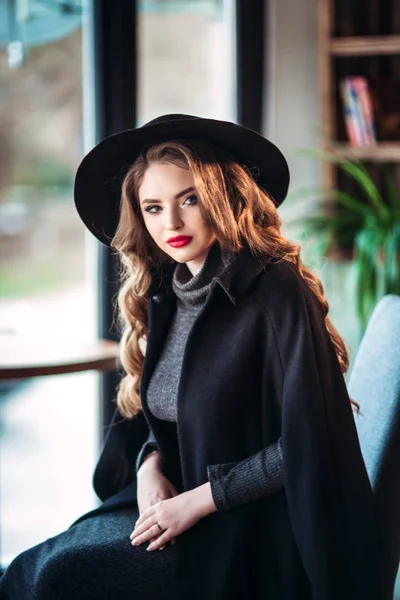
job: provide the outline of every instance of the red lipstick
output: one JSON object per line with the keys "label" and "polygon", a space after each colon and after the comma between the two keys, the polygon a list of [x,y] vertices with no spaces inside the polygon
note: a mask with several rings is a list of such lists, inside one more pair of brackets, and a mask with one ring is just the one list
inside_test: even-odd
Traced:
{"label": "red lipstick", "polygon": [[172,237],[167,240],[167,243],[171,246],[175,248],[179,248],[185,246],[191,242],[192,238],[191,236],[175,236],[177,237]]}

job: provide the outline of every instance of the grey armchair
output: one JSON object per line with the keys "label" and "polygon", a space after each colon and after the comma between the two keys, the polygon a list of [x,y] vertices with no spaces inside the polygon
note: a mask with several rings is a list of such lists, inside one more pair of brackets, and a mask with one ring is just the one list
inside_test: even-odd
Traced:
{"label": "grey armchair", "polygon": [[384,600],[392,600],[400,554],[400,296],[388,295],[379,301],[369,322],[354,363],[347,386],[351,397],[361,405],[361,413],[355,417],[361,448],[375,497],[377,518],[382,541],[382,552],[386,590]]}

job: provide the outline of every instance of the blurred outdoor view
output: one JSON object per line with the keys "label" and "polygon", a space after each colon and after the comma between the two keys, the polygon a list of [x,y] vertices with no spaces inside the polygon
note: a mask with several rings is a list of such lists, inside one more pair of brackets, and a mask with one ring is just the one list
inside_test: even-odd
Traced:
{"label": "blurred outdoor view", "polygon": [[[96,336],[97,302],[95,283],[97,242],[90,238],[75,211],[73,201],[74,173],[83,155],[94,143],[86,132],[91,130],[93,111],[82,108],[94,91],[89,89],[92,58],[86,48],[86,16],[82,2],[35,1],[25,0],[14,2],[0,1],[0,341],[6,347],[9,336],[20,335],[32,345],[47,338],[61,344],[66,339],[89,340]],[[0,383],[1,426],[0,431],[1,563],[6,565],[19,552],[66,528],[78,516],[95,506],[96,500],[91,488],[91,477],[98,454],[98,375],[89,373],[52,376]],[[139,125],[162,113],[183,112],[218,118],[234,119],[234,79],[235,44],[231,2],[219,0],[142,1],[139,6],[139,72],[138,91]]]}

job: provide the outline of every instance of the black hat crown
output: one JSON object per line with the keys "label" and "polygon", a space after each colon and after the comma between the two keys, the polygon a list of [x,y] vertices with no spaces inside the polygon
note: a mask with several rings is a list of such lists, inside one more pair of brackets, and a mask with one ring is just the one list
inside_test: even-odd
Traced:
{"label": "black hat crown", "polygon": [[94,147],[83,159],[76,174],[74,192],[76,208],[85,225],[102,243],[109,245],[115,234],[119,217],[119,206],[122,185],[125,174],[144,148],[156,144],[176,140],[194,139],[217,145],[226,150],[240,163],[252,167],[257,166],[257,184],[267,191],[277,206],[283,201],[287,193],[289,182],[289,171],[285,157],[275,145],[257,132],[231,122],[204,118],[179,113],[162,115],[135,129],[130,129],[107,137]]}

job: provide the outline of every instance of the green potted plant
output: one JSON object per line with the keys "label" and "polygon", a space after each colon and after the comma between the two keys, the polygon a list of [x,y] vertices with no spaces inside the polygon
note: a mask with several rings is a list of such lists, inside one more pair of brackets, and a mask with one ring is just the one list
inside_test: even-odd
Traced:
{"label": "green potted plant", "polygon": [[350,160],[337,155],[316,151],[306,153],[310,156],[334,162],[355,184],[356,193],[335,189],[323,193],[319,214],[307,215],[298,219],[302,225],[305,235],[314,234],[318,240],[318,252],[322,255],[328,255],[337,249],[350,251],[355,265],[357,275],[356,288],[357,311],[363,329],[378,299],[386,294],[400,294],[400,194],[393,176],[388,165],[382,165],[385,183],[380,191],[372,176],[363,163],[358,160]]}

